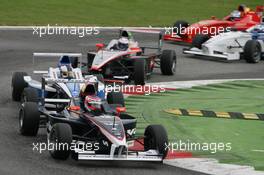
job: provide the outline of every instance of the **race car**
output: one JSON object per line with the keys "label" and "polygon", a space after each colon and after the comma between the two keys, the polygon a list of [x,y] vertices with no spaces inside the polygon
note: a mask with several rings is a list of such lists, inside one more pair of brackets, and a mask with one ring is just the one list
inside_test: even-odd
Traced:
{"label": "race car", "polygon": [[252,27],[245,31],[233,31],[220,34],[208,40],[208,37],[205,35],[198,35],[195,39],[194,45],[189,49],[183,49],[183,53],[187,54],[191,54],[211,57],[218,58],[230,61],[234,60],[238,60],[243,58],[249,63],[256,63],[260,61],[260,60],[264,58],[264,23],[257,25]]}
{"label": "race car", "polygon": [[261,19],[263,15],[264,7],[264,6],[257,6],[255,11],[251,11],[249,8],[244,5],[239,5],[237,10],[233,11],[231,14],[227,16],[222,19],[216,19],[213,15],[212,19],[200,21],[196,23],[189,25],[189,23],[185,21],[179,20],[181,21],[176,21],[174,25],[173,26],[172,30],[168,30],[166,31],[164,36],[164,40],[170,41],[183,42],[181,43],[191,44],[196,35],[200,34],[204,34],[208,36],[209,38],[225,31],[236,30],[240,31],[244,31],[249,28],[258,24],[261,23]]}
{"label": "race car", "polygon": [[[96,82],[89,80],[53,78],[43,76],[42,81],[41,98],[37,101],[23,101],[19,114],[19,125],[21,135],[36,136],[40,127],[46,128],[50,155],[55,159],[60,159],[65,160],[70,156],[76,160],[118,160],[141,161],[153,161],[162,162],[166,156],[168,151],[165,146],[168,145],[168,139],[166,131],[164,127],[160,125],[150,125],[146,128],[143,136],[135,136],[136,126],[136,118],[126,113],[123,95],[121,92],[109,92],[105,99],[98,95],[96,86]],[[81,89],[80,94],[71,98],[46,98],[45,94],[49,92],[45,85],[52,85],[57,86],[62,83],[65,84],[84,84]],[[129,149],[136,143],[143,145],[144,150],[137,150]],[[53,102],[54,108],[46,105]]]}
{"label": "race car", "polygon": [[[107,46],[105,44],[101,43],[96,44],[96,51],[88,52],[87,61],[88,65],[87,66],[88,72],[92,74],[102,74],[105,79],[121,80],[129,84],[132,80],[137,85],[144,85],[146,78],[150,76],[154,69],[159,67],[163,75],[173,75],[176,70],[176,54],[174,50],[161,50],[162,44],[162,35],[160,31],[139,29],[123,29],[120,31],[120,35],[119,39],[115,39],[111,40]],[[151,47],[141,46],[133,39],[132,33],[136,32],[137,33],[155,34],[159,35],[157,47]]]}
{"label": "race car", "polygon": [[[83,76],[82,72],[80,67],[77,67],[77,60],[81,60],[82,54],[80,53],[33,53],[33,63],[36,62],[36,57],[56,57],[54,58],[60,57],[56,67],[48,67],[48,71],[44,71],[34,70],[34,74],[42,74],[46,77],[57,79],[71,79],[84,80],[88,78],[97,80],[98,76]],[[15,101],[26,101],[28,100],[35,101],[39,98],[41,94],[42,88],[41,80],[35,80],[25,72],[14,72],[12,76],[12,82],[11,86],[12,90],[12,99]],[[81,84],[78,85],[72,84],[59,83],[55,85],[46,85],[46,90],[49,92],[45,94],[45,97],[55,97],[59,98],[66,97],[70,98],[75,96],[79,94]],[[104,96],[104,84],[99,80],[98,86],[101,96]],[[25,99],[29,97],[31,99]]]}

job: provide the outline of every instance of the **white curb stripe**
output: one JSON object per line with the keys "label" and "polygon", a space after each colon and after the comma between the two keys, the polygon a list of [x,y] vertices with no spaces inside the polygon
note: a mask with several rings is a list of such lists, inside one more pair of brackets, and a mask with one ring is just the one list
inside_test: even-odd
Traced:
{"label": "white curb stripe", "polygon": [[164,163],[169,165],[178,167],[186,169],[193,171],[200,172],[213,175],[264,175],[264,172],[259,171],[255,171],[253,167],[249,166],[245,166],[228,164],[219,163],[216,159],[200,158],[177,158],[179,159],[169,160],[164,160]]}
{"label": "white curb stripe", "polygon": [[200,86],[214,84],[229,82],[236,81],[256,81],[254,80],[263,81],[264,79],[262,78],[258,78],[254,79],[225,79],[207,80],[199,80],[183,81],[179,81],[163,82],[151,83],[147,83],[147,85],[156,85],[161,86],[161,85],[165,87],[166,88],[173,88],[180,89],[191,88],[196,86]]}

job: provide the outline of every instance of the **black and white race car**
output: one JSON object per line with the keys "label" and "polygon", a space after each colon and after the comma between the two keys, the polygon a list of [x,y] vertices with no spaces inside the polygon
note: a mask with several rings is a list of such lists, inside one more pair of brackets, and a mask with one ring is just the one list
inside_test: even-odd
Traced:
{"label": "black and white race car", "polygon": [[[52,149],[49,150],[52,157],[56,159],[67,159],[70,155],[77,160],[116,160],[151,161],[161,161],[166,157],[167,153],[168,138],[165,128],[160,125],[150,125],[146,128],[143,136],[139,137],[135,135],[136,127],[136,118],[126,113],[124,98],[122,92],[114,92],[104,93],[100,92],[99,83],[95,76],[89,75],[84,78],[78,78],[71,76],[69,72],[64,76],[56,76],[62,74],[62,70],[57,72],[51,68],[47,74],[43,74],[40,84],[40,88],[35,86],[29,76],[24,76],[21,79],[21,74],[14,74],[13,79],[13,97],[17,97],[15,93],[20,93],[20,88],[26,84],[20,95],[22,103],[19,113],[19,126],[21,135],[33,136],[37,135],[39,128],[46,128],[47,132],[48,144]],[[145,148],[142,150],[133,150],[129,149],[136,143],[140,144]]]}
{"label": "black and white race car", "polygon": [[[89,73],[102,74],[106,79],[123,80],[126,82],[134,81],[135,85],[144,85],[147,77],[149,77],[155,68],[160,68],[163,75],[173,75],[176,70],[176,54],[174,50],[162,50],[162,35],[160,31],[153,30],[133,29],[125,29],[120,31],[120,35],[119,39],[115,39],[111,40],[107,47],[105,44],[101,43],[96,44],[96,51],[89,52],[87,59],[88,65],[88,69]],[[133,33],[155,34],[159,36],[158,41],[158,46],[153,47],[149,47],[141,46],[136,42],[132,36],[132,32]]]}

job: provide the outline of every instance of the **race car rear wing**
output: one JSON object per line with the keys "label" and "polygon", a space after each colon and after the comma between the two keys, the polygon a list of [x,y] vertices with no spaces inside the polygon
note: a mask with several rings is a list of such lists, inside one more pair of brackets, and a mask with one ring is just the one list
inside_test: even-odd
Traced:
{"label": "race car rear wing", "polygon": [[85,83],[93,81],[93,80],[91,79],[95,77],[92,75],[88,75],[84,78],[86,79],[56,79],[43,76],[41,82],[41,99],[42,106],[45,106],[45,103],[70,103],[71,101],[70,99],[66,99],[50,98],[45,98],[47,84],[60,83]]}
{"label": "race car rear wing", "polygon": [[[35,61],[36,57],[44,57],[48,58],[52,57],[56,58],[64,56],[75,57],[79,58],[78,59],[79,64],[80,62],[79,66],[81,69],[82,63],[82,53],[48,53],[40,52],[37,52],[33,53],[33,59],[32,57],[33,66],[35,65]],[[38,74],[47,74],[48,72],[49,71],[35,70],[34,69],[33,73]]]}
{"label": "race car rear wing", "polygon": [[151,34],[155,34],[159,36],[158,39],[158,46],[156,47],[143,47],[145,46],[141,47],[144,51],[144,48],[151,49],[158,49],[156,50],[161,51],[162,45],[162,33],[160,29],[146,28],[137,28],[139,29],[131,28],[123,28],[119,30],[121,31],[120,32],[119,37],[123,37],[122,36],[126,37],[130,37],[130,36],[129,32],[136,33],[142,33]]}

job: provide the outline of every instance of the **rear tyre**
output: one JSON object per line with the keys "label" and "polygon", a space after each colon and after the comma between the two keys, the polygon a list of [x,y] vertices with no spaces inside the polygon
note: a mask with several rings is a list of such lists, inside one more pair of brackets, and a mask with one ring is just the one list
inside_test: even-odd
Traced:
{"label": "rear tyre", "polygon": [[53,143],[53,145],[58,145],[53,147],[55,148],[49,151],[51,155],[54,159],[58,159],[65,160],[69,157],[70,153],[70,149],[72,141],[72,130],[70,125],[65,123],[57,123],[53,125],[51,130],[50,133],[49,138],[48,138],[50,143]]}
{"label": "rear tyre", "polygon": [[144,85],[145,83],[145,60],[143,59],[138,59],[134,60],[134,81],[135,85]]}
{"label": "rear tyre", "polygon": [[164,159],[167,155],[168,151],[167,147],[168,143],[168,138],[167,133],[165,129],[162,125],[150,125],[145,129],[144,138],[144,150],[147,151],[151,149],[158,150],[156,151],[160,152],[158,153],[163,155],[163,157]]}
{"label": "rear tyre", "polygon": [[29,87],[25,87],[27,88],[24,88],[21,98],[21,102],[23,103],[24,102],[36,102],[37,104],[38,100],[38,93],[36,89]]}
{"label": "rear tyre", "polygon": [[250,40],[248,41],[247,41],[244,47],[244,56],[245,60],[249,63],[258,63],[260,61],[262,53],[261,55],[261,46],[259,42],[255,40]]}
{"label": "rear tyre", "polygon": [[36,103],[32,102],[25,102],[22,106],[19,113],[19,130],[22,135],[29,136],[36,136],[38,132],[39,127],[40,115],[40,114],[38,110],[38,106]]}
{"label": "rear tyre", "polygon": [[176,55],[175,51],[171,50],[163,50],[160,58],[160,68],[163,75],[174,75],[174,74],[176,70],[176,61],[177,63]]}
{"label": "rear tyre", "polygon": [[78,66],[78,57],[69,57],[71,64],[73,68],[77,68]]}
{"label": "rear tyre", "polygon": [[173,27],[173,32],[177,34],[178,36],[182,36],[181,31],[181,29],[186,28],[189,26],[189,23],[185,21],[181,20],[177,21],[176,21],[173,26],[174,28]]}
{"label": "rear tyre", "polygon": [[199,34],[195,35],[195,36],[192,41],[192,47],[197,47],[195,48],[201,49],[202,48],[202,44],[206,42],[206,41],[210,39],[209,35]]}
{"label": "rear tyre", "polygon": [[111,92],[107,94],[107,102],[110,104],[118,104],[122,106],[123,107],[125,106],[124,97],[122,92]]}
{"label": "rear tyre", "polygon": [[21,96],[24,89],[24,88],[28,86],[27,82],[25,82],[24,77],[25,76],[27,76],[27,73],[23,72],[14,72],[12,76],[11,89],[12,87],[12,99],[15,101],[19,101],[21,100]]}

